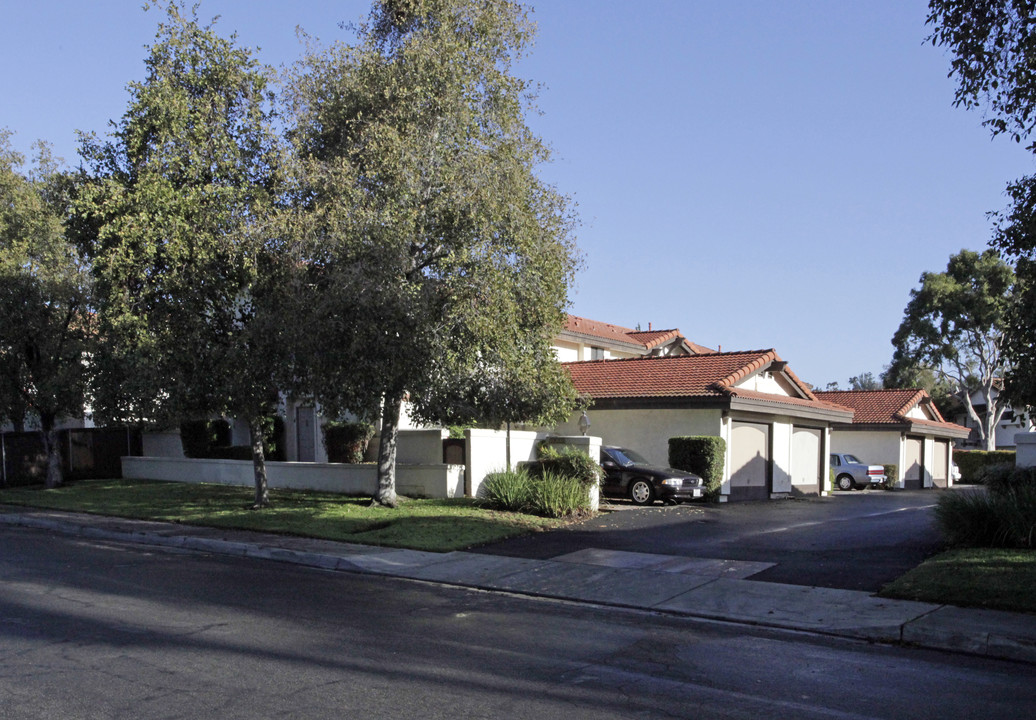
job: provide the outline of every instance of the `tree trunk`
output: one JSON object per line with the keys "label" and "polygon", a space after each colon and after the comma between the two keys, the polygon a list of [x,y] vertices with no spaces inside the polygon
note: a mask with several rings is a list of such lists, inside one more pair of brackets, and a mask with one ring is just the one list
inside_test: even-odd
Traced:
{"label": "tree trunk", "polygon": [[249,419],[249,429],[253,463],[255,487],[255,496],[253,509],[259,509],[270,505],[263,444],[263,419],[260,417]]}
{"label": "tree trunk", "polygon": [[378,465],[378,486],[371,503],[394,508],[398,505],[395,487],[396,461],[396,450],[403,393],[397,392],[386,396],[383,403],[381,432],[379,444]]}
{"label": "tree trunk", "polygon": [[63,476],[61,464],[61,459],[58,435],[55,429],[56,419],[53,414],[42,414],[40,418],[46,462],[45,487],[49,489],[60,487],[63,483]]}

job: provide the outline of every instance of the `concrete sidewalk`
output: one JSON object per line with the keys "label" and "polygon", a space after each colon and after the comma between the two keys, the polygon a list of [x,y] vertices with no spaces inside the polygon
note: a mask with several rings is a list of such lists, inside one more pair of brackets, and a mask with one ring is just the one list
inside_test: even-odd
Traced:
{"label": "concrete sidewalk", "polygon": [[375,574],[533,596],[636,609],[888,643],[897,643],[1036,664],[1036,616],[879,598],[865,592],[760,582],[744,579],[770,566],[766,563],[680,557],[595,549],[584,550],[548,560],[534,560],[463,552],[433,553],[264,534],[5,506],[0,509],[0,524],[41,529],[96,539],[128,542],[279,561],[330,570]]}

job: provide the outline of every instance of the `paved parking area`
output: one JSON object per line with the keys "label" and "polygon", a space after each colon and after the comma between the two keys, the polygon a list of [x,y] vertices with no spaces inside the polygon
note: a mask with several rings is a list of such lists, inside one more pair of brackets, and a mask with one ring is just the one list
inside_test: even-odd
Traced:
{"label": "paved parking area", "polygon": [[835,494],[831,497],[714,505],[702,504],[640,508],[619,501],[606,506],[600,516],[561,530],[517,538],[481,548],[474,552],[523,558],[554,559],[582,551],[618,551],[704,560],[726,560],[757,564],[744,566],[757,570],[746,577],[758,581],[875,592],[943,547],[932,513],[939,493],[956,491],[929,490],[888,492],[860,491]]}

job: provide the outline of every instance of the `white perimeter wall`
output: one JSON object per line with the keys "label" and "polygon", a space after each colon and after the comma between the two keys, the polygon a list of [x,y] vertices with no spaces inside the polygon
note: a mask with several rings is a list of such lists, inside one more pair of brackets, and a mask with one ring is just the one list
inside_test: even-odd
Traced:
{"label": "white perimeter wall", "polygon": [[[241,486],[254,486],[253,467],[251,461],[189,459],[160,457],[122,457],[123,476],[132,479],[146,479],[193,483],[210,483]],[[301,489],[334,492],[350,495],[373,495],[377,486],[377,466],[368,464],[358,465],[317,463],[266,462],[268,485],[272,488]],[[397,492],[403,495],[436,498],[462,497],[464,493],[464,466],[440,465],[397,465]]]}

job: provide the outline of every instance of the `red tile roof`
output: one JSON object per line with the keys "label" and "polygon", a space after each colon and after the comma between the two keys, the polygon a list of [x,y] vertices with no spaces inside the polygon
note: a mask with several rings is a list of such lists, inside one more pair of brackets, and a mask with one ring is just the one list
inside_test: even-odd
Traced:
{"label": "red tile roof", "polygon": [[602,339],[610,342],[632,344],[650,350],[675,340],[682,340],[695,352],[700,354],[715,352],[710,349],[687,341],[678,329],[653,330],[641,331],[572,315],[568,315],[564,329],[569,332]]}
{"label": "red tile roof", "polygon": [[[646,398],[725,398],[736,397],[794,406],[847,412],[847,408],[819,400],[783,364],[776,352],[771,349],[753,351],[684,356],[657,357],[565,363],[577,390],[595,399]],[[802,392],[802,397],[792,397],[733,387],[738,382],[773,363],[781,363],[783,374]]]}
{"label": "red tile roof", "polygon": [[[880,390],[839,391],[818,391],[814,393],[820,399],[852,408],[855,412],[853,424],[891,425],[911,424],[956,432],[968,432],[967,428],[944,420],[937,408],[930,400],[928,393],[922,389],[884,389]],[[908,417],[908,413],[921,403],[928,403],[936,419],[932,420]]]}
{"label": "red tile roof", "polygon": [[577,389],[596,398],[673,397],[717,397],[725,394],[719,386],[721,382],[774,351],[752,351],[737,353],[718,353],[703,355],[657,357],[565,363]]}

